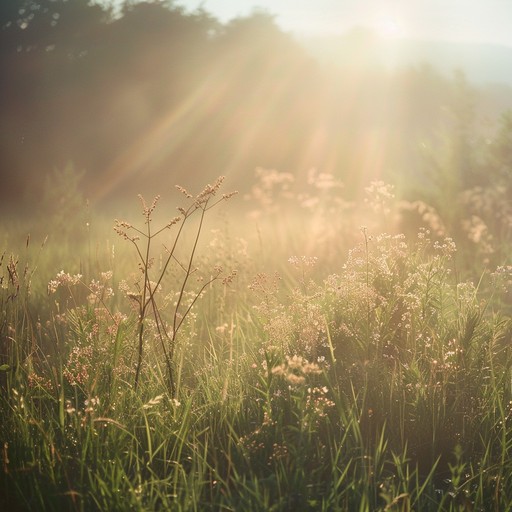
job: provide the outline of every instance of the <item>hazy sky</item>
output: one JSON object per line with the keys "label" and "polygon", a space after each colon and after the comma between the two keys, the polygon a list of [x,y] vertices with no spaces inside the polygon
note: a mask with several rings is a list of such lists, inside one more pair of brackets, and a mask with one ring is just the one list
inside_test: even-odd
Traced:
{"label": "hazy sky", "polygon": [[234,17],[250,14],[254,7],[260,7],[275,15],[278,23],[284,30],[309,35],[342,33],[354,26],[369,26],[384,35],[391,37],[415,37],[413,38],[497,43],[512,46],[512,0],[177,0],[177,4],[191,10],[201,6],[222,21],[226,21]]}

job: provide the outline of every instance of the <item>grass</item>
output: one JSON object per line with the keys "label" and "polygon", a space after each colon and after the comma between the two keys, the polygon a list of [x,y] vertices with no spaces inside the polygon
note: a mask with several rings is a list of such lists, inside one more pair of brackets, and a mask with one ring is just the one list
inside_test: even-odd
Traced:
{"label": "grass", "polygon": [[[389,189],[379,187],[379,201],[369,201],[365,211],[324,196],[315,204],[332,205],[328,211],[283,213],[284,202],[277,197],[274,208],[261,209],[258,221],[243,221],[244,239],[236,235],[238,223],[213,216],[207,206],[216,203],[219,185],[192,197],[184,191],[193,208],[180,210],[181,217],[162,231],[152,227],[154,205],[143,209],[142,243],[126,231],[133,224],[115,224],[127,241],[94,234],[90,225],[80,244],[73,240],[24,241],[23,246],[7,247],[1,263],[0,374],[1,507],[6,510],[91,510],[412,511],[512,510],[512,371],[510,303],[504,286],[510,278],[506,260],[493,275],[459,265],[468,259],[450,238],[433,235],[425,226],[412,235],[382,233],[382,221],[389,233],[394,212]],[[194,224],[191,211],[202,217]],[[356,228],[361,217],[367,227]]]}

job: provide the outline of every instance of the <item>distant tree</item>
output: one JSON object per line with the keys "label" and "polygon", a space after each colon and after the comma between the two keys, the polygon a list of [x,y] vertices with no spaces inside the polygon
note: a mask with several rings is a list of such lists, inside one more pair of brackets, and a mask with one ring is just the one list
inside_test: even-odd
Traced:
{"label": "distant tree", "polygon": [[[93,190],[107,172],[118,177],[126,171],[129,178],[116,184],[116,192],[140,192],[142,187],[170,185],[184,175],[234,173],[242,187],[257,166],[305,174],[312,167],[335,174],[351,192],[361,190],[370,180],[390,178],[389,168],[398,168],[410,188],[421,191],[440,207],[447,207],[460,191],[488,179],[480,164],[482,144],[475,137],[472,89],[461,74],[450,81],[426,65],[389,73],[376,66],[347,66],[351,56],[343,52],[338,63],[324,66],[314,60],[291,35],[282,31],[271,14],[260,10],[223,24],[201,9],[189,13],[172,0],[128,1],[115,11],[105,2],[82,0],[4,0],[0,2],[0,162],[1,198],[18,201],[26,190],[40,195],[45,175],[70,163],[88,172],[79,186]],[[359,49],[367,39],[359,37]]]}
{"label": "distant tree", "polygon": [[[210,66],[212,79],[217,89],[222,91],[222,115],[225,125],[225,136],[220,142],[231,148],[227,153],[226,164],[229,165],[229,154],[244,154],[244,159],[239,164],[243,180],[260,165],[284,169],[300,170],[303,143],[310,138],[312,126],[311,119],[319,115],[317,110],[319,99],[317,85],[318,68],[304,50],[290,35],[283,32],[276,24],[273,16],[264,11],[256,10],[251,15],[233,20],[220,29],[213,41],[215,55]],[[236,132],[236,138],[231,137]]]}
{"label": "distant tree", "polygon": [[103,4],[82,0],[3,0],[0,9],[0,106],[2,113],[0,124],[0,149],[4,186],[2,191],[11,197],[20,197],[30,183],[41,185],[43,177],[55,166],[62,167],[72,160],[80,167],[91,169],[90,178],[97,176],[119,152],[147,130],[155,116],[179,101],[198,82],[207,59],[206,52],[211,32],[217,25],[203,10],[189,16],[170,2],[145,2],[125,4],[119,17],[115,19],[112,10]]}
{"label": "distant tree", "polygon": [[492,174],[493,178],[507,185],[512,192],[512,111],[509,110],[502,115],[499,127],[496,134],[489,147],[489,164],[494,172]]}
{"label": "distant tree", "polygon": [[18,199],[27,185],[36,182],[41,185],[41,175],[56,165],[63,164],[68,158],[69,149],[65,135],[70,133],[67,115],[76,103],[77,90],[86,88],[84,81],[84,64],[97,44],[98,35],[109,17],[109,11],[86,0],[3,0],[0,9],[0,108],[2,115],[0,122],[0,148],[2,167],[6,169],[4,179],[6,196]]}

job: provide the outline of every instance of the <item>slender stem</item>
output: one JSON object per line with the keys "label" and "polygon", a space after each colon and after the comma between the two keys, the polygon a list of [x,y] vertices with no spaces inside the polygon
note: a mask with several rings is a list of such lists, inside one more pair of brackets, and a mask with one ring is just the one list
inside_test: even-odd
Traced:
{"label": "slender stem", "polygon": [[171,260],[174,258],[175,260],[174,253],[176,248],[182,232],[186,221],[197,209],[194,204],[194,207],[191,206],[185,213],[181,224],[175,238],[172,246],[169,252],[169,255],[163,267],[158,280],[155,288],[158,288],[166,272]]}
{"label": "slender stem", "polygon": [[[151,216],[156,203],[156,198],[151,207],[147,207],[142,196],[139,196],[143,206],[146,228],[139,229],[126,223],[120,223],[117,232],[133,244],[137,254],[139,267],[143,275],[142,291],[137,283],[139,295],[135,297],[138,305],[137,344],[137,358],[134,383],[135,391],[138,387],[144,356],[144,345],[145,323],[146,318],[149,313],[148,308],[152,309],[157,333],[162,349],[168,374],[170,393],[174,396],[176,389],[174,380],[173,361],[177,334],[194,305],[207,287],[220,276],[220,271],[208,280],[199,290],[188,305],[184,305],[185,290],[192,274],[194,274],[193,265],[203,227],[206,212],[228,197],[226,195],[214,201],[213,197],[220,184],[219,180],[214,187],[207,187],[188,208],[178,208],[181,214],[163,227],[153,232],[151,228]],[[179,291],[173,313],[172,332],[163,319],[155,296],[169,267],[174,260],[184,275],[179,286]],[[169,250],[164,246],[168,254],[163,266],[156,274],[156,283],[152,284],[150,280],[151,257],[152,243],[153,239],[165,230],[177,223],[181,223]],[[199,222],[192,247],[188,255],[188,260],[186,264],[182,264],[175,255],[187,221],[197,210],[201,210]],[[124,226],[134,230],[140,236],[127,236]],[[146,243],[140,246],[138,241],[145,239]],[[180,315],[180,309],[184,309],[184,313]]]}
{"label": "slender stem", "polygon": [[196,294],[192,302],[191,302],[182,316],[181,320],[178,323],[173,334],[172,342],[174,341],[175,335],[179,330],[183,322],[186,318],[192,308],[201,295],[204,290],[212,283],[219,278],[219,275],[215,275],[217,276],[213,277],[205,283],[203,285],[200,289]]}
{"label": "slender stem", "polygon": [[194,242],[190,255],[189,260],[184,279],[183,279],[178,299],[175,308],[173,322],[173,340],[175,339],[177,326],[181,325],[181,322],[178,323],[178,318],[177,320],[180,305],[182,301],[186,285],[191,274],[191,270],[197,247],[201,232],[205,214],[206,210],[206,205],[202,208],[201,215]]}
{"label": "slender stem", "polygon": [[153,312],[155,318],[155,322],[159,338],[163,352],[168,374],[169,384],[169,390],[172,397],[174,397],[176,391],[174,381],[174,374],[172,366],[172,351],[170,355],[169,353],[164,340],[164,336],[168,341],[170,340],[169,335],[166,328],[155,300],[154,297],[154,292],[151,295],[151,304]]}
{"label": "slender stem", "polygon": [[[136,371],[134,383],[134,389],[137,390],[139,381],[143,358],[143,345],[144,323],[147,307],[152,296],[149,286],[149,275],[150,253],[152,236],[151,235],[151,230],[150,219],[146,218],[147,230],[147,235],[146,250],[143,258],[139,250],[138,251],[142,259],[144,278],[144,284],[139,308],[138,331],[138,353]],[[147,302],[146,298],[149,290],[150,298]]]}

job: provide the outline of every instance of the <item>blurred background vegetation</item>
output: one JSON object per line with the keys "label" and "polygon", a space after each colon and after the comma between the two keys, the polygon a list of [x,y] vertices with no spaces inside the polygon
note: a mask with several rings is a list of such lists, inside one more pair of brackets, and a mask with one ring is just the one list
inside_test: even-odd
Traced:
{"label": "blurred background vegetation", "polygon": [[[489,84],[483,70],[478,84],[471,69],[471,84],[462,72],[447,72],[446,56],[455,48],[438,44],[428,51],[416,41],[404,58],[391,68],[386,63],[404,53],[404,46],[391,55],[392,47],[360,28],[330,41],[299,41],[279,28],[271,14],[261,11],[222,23],[204,10],[188,11],[171,1],[129,2],[117,6],[86,0],[2,0],[0,8],[0,109],[0,140],[1,204],[6,211],[55,202],[41,196],[53,186],[51,180],[71,167],[80,175],[80,194],[104,206],[138,192],[151,195],[186,179],[191,187],[224,174],[233,186],[248,190],[256,167],[277,169],[303,178],[314,167],[343,181],[347,197],[354,198],[372,179],[392,182],[403,197],[427,199],[437,207],[449,206],[458,194],[469,188],[510,180],[511,117],[499,118],[512,105],[511,84]],[[463,51],[455,52],[464,63],[463,55],[475,54],[474,46]],[[432,66],[428,56],[438,55]],[[490,82],[500,77],[487,74]]]}
{"label": "blurred background vegetation", "polygon": [[[222,23],[204,10],[189,11],[168,0],[109,4],[82,0],[0,0],[0,398],[0,509],[4,510],[510,510],[512,483],[512,120],[512,47],[386,40],[361,28],[334,38],[298,38],[281,30],[270,13],[260,11]],[[242,192],[206,218],[222,180],[208,186],[219,174],[225,175],[227,197],[234,188]]]}

